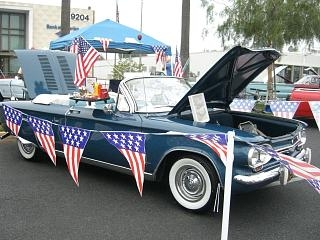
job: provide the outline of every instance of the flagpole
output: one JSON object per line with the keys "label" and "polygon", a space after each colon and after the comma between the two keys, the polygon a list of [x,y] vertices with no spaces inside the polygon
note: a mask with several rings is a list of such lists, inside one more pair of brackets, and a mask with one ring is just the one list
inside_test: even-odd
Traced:
{"label": "flagpole", "polygon": [[[118,0],[116,0],[116,22],[119,23],[119,13],[118,4]],[[115,51],[114,60],[114,66],[116,66],[116,62],[117,56],[116,54],[117,54]]]}
{"label": "flagpole", "polygon": [[227,156],[225,178],[224,198],[223,209],[222,223],[221,240],[227,240],[228,238],[229,222],[230,208],[231,194],[232,176],[232,172],[234,156],[234,142],[235,132],[233,131],[229,131],[227,137],[228,137],[227,148]]}
{"label": "flagpole", "polygon": [[[140,15],[140,32],[142,35],[142,29],[143,15],[143,0],[141,0]],[[142,62],[141,58],[141,54],[140,52],[139,61],[139,67],[141,66]],[[139,40],[140,42],[142,41],[140,40]]]}

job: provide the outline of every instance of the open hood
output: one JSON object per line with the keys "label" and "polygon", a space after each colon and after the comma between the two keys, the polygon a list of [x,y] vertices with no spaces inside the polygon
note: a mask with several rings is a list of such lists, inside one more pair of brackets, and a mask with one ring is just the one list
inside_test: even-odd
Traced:
{"label": "open hood", "polygon": [[73,84],[76,59],[75,54],[63,51],[41,50],[15,50],[15,53],[18,58],[19,62],[21,66],[24,78],[25,86],[28,92],[28,96],[32,99],[36,97],[37,95],[45,93],[48,94],[66,94],[78,91],[76,86]]}
{"label": "open hood", "polygon": [[274,49],[252,50],[238,46],[236,46],[227,52],[214,66],[210,68],[204,76],[196,82],[196,83],[171,111],[169,114],[176,114],[186,110],[190,110],[190,106],[188,96],[200,93],[204,93],[205,99],[208,107],[214,107],[226,109],[236,96],[258,75],[271,64],[280,57],[280,53]]}

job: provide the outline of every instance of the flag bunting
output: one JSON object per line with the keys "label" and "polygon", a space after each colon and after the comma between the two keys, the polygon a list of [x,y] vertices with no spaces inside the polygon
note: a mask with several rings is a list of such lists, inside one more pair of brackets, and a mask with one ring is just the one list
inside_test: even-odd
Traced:
{"label": "flag bunting", "polygon": [[69,172],[73,179],[75,183],[79,186],[78,176],[79,164],[85,147],[87,143],[90,136],[90,131],[84,129],[67,126],[61,126],[60,124],[59,129],[60,134],[63,144],[64,154],[65,156]]}
{"label": "flag bunting", "polygon": [[134,177],[135,177],[137,187],[141,196],[142,196],[143,184],[144,180],[145,160],[145,135],[141,133],[127,132],[102,132],[107,141],[118,149],[124,156],[128,162]]}
{"label": "flag bunting", "polygon": [[52,128],[52,123],[46,120],[31,116],[27,116],[27,120],[29,124],[33,130],[40,144],[44,149],[54,164],[55,166],[56,164],[55,141],[54,134]]}
{"label": "flag bunting", "polygon": [[[55,157],[54,135],[52,129],[52,125],[58,125],[68,169],[75,183],[79,186],[78,176],[79,164],[85,147],[90,137],[91,130],[56,124],[50,122],[42,119],[27,115],[27,121],[32,128],[41,145],[55,164]],[[123,131],[124,132],[105,131],[101,132],[107,141],[118,149],[124,156],[128,162],[135,179],[140,195],[142,196],[144,178],[145,162],[146,155],[145,146],[146,135],[142,133]],[[305,180],[320,194],[320,169],[308,163],[298,159],[276,151],[271,148],[250,143],[240,138],[236,138],[240,141],[242,141],[268,154],[289,170],[290,173]],[[202,133],[196,134],[192,134],[174,133],[175,135],[183,135],[190,139],[203,143],[210,147],[220,158],[225,165],[227,160],[227,135],[222,133],[212,134],[206,134]],[[3,105],[4,113],[7,125],[17,137],[23,118],[22,112],[4,104]],[[313,110],[319,109],[319,101],[314,104],[311,103]],[[151,134],[162,135],[163,133],[150,133]],[[165,133],[163,134],[173,134],[173,133]]]}
{"label": "flag bunting", "polygon": [[22,112],[4,104],[3,105],[4,113],[6,121],[6,123],[9,129],[10,129],[17,137],[22,123]]}

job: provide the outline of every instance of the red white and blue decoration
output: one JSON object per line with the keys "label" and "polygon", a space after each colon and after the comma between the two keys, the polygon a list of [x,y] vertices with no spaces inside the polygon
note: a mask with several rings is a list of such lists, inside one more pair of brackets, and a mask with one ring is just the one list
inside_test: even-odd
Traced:
{"label": "red white and blue decoration", "polygon": [[234,99],[234,100],[230,105],[230,109],[235,111],[250,112],[251,112],[255,105],[256,101],[257,100],[245,99]]}
{"label": "red white and blue decoration", "polygon": [[99,52],[93,47],[83,38],[80,36],[73,40],[72,44],[69,51],[77,54],[76,62],[75,75],[74,84],[77,86],[82,86],[85,79],[88,75],[95,62],[97,61],[100,56]]}
{"label": "red white and blue decoration", "polygon": [[33,130],[38,140],[54,164],[55,166],[56,164],[55,141],[54,134],[52,128],[52,123],[46,120],[31,116],[27,116],[27,120],[29,124]]}
{"label": "red white and blue decoration", "polygon": [[8,126],[13,133],[14,133],[17,137],[22,123],[22,112],[6,105],[3,105],[4,112],[7,126]]}
{"label": "red white and blue decoration", "polygon": [[167,48],[166,46],[156,45],[152,47],[154,48],[153,49],[156,55],[156,63],[158,63],[160,59],[161,63],[163,63],[163,65],[166,61],[166,54],[165,52]]}
{"label": "red white and blue decoration", "polygon": [[181,60],[180,56],[178,52],[178,50],[176,47],[176,53],[174,67],[174,72],[173,70],[174,76],[181,78],[182,76],[183,78],[183,73]]}
{"label": "red white and blue decoration", "polygon": [[185,136],[189,137],[189,138],[203,143],[210,147],[220,158],[224,164],[225,165],[226,165],[227,157],[227,138],[226,134],[191,134]]}
{"label": "red white and blue decoration", "polygon": [[289,172],[295,176],[302,178],[300,179],[305,179],[319,194],[320,192],[320,169],[306,162],[302,161],[290,156],[277,152],[271,148],[265,147],[265,146],[249,144],[256,148],[263,151],[268,154],[273,158],[277,160],[285,167],[289,170]]}
{"label": "red white and blue decoration", "polygon": [[320,101],[309,101],[309,105],[312,112],[317,125],[319,130],[320,130]]}
{"label": "red white and blue decoration", "polygon": [[69,172],[76,184],[79,186],[78,173],[80,160],[82,156],[85,147],[89,139],[90,135],[90,131],[85,129],[78,128],[67,126],[61,126],[60,124],[59,129],[60,133],[63,144],[64,153],[66,160]]}
{"label": "red white and blue decoration", "polygon": [[[68,168],[71,175],[75,183],[79,186],[78,171],[81,158],[86,145],[90,138],[91,132],[96,130],[90,130],[51,123],[46,120],[27,115],[26,118],[33,130],[43,148],[49,153],[53,148],[51,132],[52,130],[52,125],[58,125],[61,139]],[[147,135],[143,133],[132,132],[128,131],[117,132],[113,131],[102,131],[101,133],[109,143],[116,147],[124,156],[128,162],[135,179],[140,195],[142,196],[146,155],[145,144]],[[294,175],[305,180],[320,194],[320,169],[308,163],[275,151],[273,149],[248,143],[249,144],[264,151],[277,160]],[[181,136],[181,134],[190,139],[205,144],[212,149],[214,153],[220,157],[225,166],[227,166],[227,134],[207,134],[203,133],[199,134],[189,134],[175,133]],[[22,112],[4,104],[3,107],[5,111],[6,122],[9,128],[18,136],[19,129],[22,123],[23,116]],[[313,111],[318,111],[314,116],[319,116],[319,106],[320,102],[311,103]],[[237,138],[238,141],[247,142],[243,139]],[[42,138],[48,138],[44,140],[39,140]],[[52,159],[56,156],[52,154]],[[151,134],[159,134],[155,133],[148,133]]]}
{"label": "red white and blue decoration", "polygon": [[129,132],[102,132],[107,141],[118,149],[124,156],[127,160],[130,166],[132,172],[135,178],[138,189],[141,196],[142,196],[143,184],[144,180],[145,160],[145,135],[141,133]]}
{"label": "red white and blue decoration", "polygon": [[107,51],[109,46],[110,40],[106,38],[102,38],[101,40],[100,38],[100,44],[101,42],[104,52],[106,52]]}
{"label": "red white and blue decoration", "polygon": [[274,116],[285,118],[292,119],[299,106],[299,102],[293,101],[270,101],[270,107],[272,112]]}

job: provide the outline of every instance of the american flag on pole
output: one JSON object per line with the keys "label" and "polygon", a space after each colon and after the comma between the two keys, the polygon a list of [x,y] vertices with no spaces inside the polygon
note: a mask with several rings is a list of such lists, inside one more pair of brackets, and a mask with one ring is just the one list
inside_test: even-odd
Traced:
{"label": "american flag on pole", "polygon": [[319,194],[320,192],[320,169],[308,163],[303,161],[276,151],[271,148],[266,148],[268,147],[252,144],[252,146],[265,152],[275,159],[279,161],[282,165],[288,169],[290,173],[296,176],[306,180]]}
{"label": "american flag on pole", "polygon": [[81,86],[83,82],[89,73],[94,64],[100,56],[98,51],[94,48],[84,39],[81,36],[74,39],[70,48],[70,52],[76,53],[77,54],[76,63],[75,75],[74,84],[77,86]]}
{"label": "american flag on pole", "polygon": [[159,60],[163,63],[167,62],[166,61],[166,54],[165,52],[167,48],[166,46],[156,45],[152,47],[154,48],[153,49],[156,55],[156,62],[157,64]]}
{"label": "american flag on pole", "polygon": [[183,73],[182,68],[181,61],[177,48],[176,49],[175,63],[174,66],[174,76],[179,77],[183,77]]}
{"label": "american flag on pole", "polygon": [[141,133],[129,132],[102,132],[107,141],[118,149],[124,156],[128,162],[130,166],[132,172],[135,178],[136,184],[138,188],[140,194],[142,197],[143,185],[144,181],[145,159],[145,135]]}
{"label": "american flag on pole", "polygon": [[270,105],[271,111],[272,111],[274,116],[285,118],[292,119],[299,105],[299,102],[293,101],[270,101]]}
{"label": "american flag on pole", "polygon": [[320,130],[320,101],[309,101],[309,105],[315,120],[319,130]]}
{"label": "american flag on pole", "polygon": [[233,100],[233,101],[230,105],[231,110],[238,111],[247,112],[251,112],[254,106],[255,106],[256,100],[244,99],[239,99],[237,98]]}
{"label": "american flag on pole", "polygon": [[54,164],[55,165],[56,165],[56,161],[55,144],[54,134],[52,128],[52,123],[46,120],[45,120],[31,116],[27,116],[27,120],[29,124],[33,130],[37,138],[41,145],[47,153],[50,158]]}
{"label": "american flag on pole", "polygon": [[13,108],[3,104],[4,113],[7,125],[13,133],[14,133],[17,137],[22,123],[22,112]]}
{"label": "american flag on pole", "polygon": [[79,166],[81,157],[82,157],[83,152],[86,145],[90,136],[90,131],[84,129],[67,126],[59,126],[59,130],[63,144],[64,153],[66,160],[69,172],[76,184],[79,186],[78,175]]}
{"label": "american flag on pole", "polygon": [[101,40],[100,38],[100,42],[102,45],[104,52],[106,52],[109,46],[109,44],[110,40],[106,38],[102,38]]}
{"label": "american flag on pole", "polygon": [[225,165],[226,165],[227,157],[227,136],[226,134],[222,134],[218,133],[220,134],[195,134],[185,135],[189,138],[203,143],[210,147],[220,158],[224,164]]}

